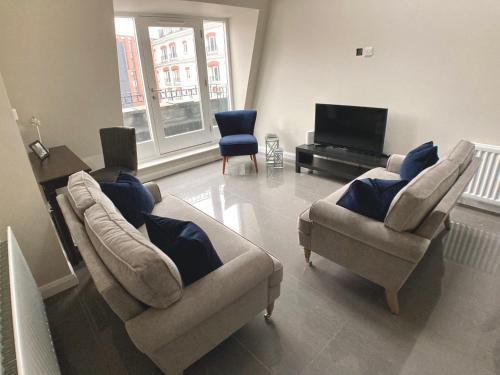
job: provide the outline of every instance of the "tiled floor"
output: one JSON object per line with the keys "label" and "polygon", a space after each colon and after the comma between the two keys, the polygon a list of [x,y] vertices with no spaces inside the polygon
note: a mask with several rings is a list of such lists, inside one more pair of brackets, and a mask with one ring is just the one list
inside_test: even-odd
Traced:
{"label": "tiled floor", "polygon": [[[340,187],[343,181],[307,173],[296,174],[291,164],[280,170],[267,168],[261,159],[259,175],[253,172],[249,158],[230,159],[228,174],[221,176],[221,163],[214,163],[158,180],[161,190],[179,196],[272,253],[283,261],[285,273],[281,296],[277,301],[271,324],[266,324],[262,315],[257,317],[187,370],[186,374],[392,374],[500,374],[500,217],[462,207],[456,207],[452,213],[453,228],[434,240],[425,257],[400,292],[401,313],[398,317],[389,313],[385,303],[383,289],[314,254],[312,267],[306,266],[297,238],[297,215],[315,201]],[[66,374],[154,374],[159,372],[147,358],[136,350],[128,338],[123,325],[104,303],[96,291],[84,267],[79,267],[78,274],[81,282],[79,287],[47,300],[48,314],[62,370]]]}

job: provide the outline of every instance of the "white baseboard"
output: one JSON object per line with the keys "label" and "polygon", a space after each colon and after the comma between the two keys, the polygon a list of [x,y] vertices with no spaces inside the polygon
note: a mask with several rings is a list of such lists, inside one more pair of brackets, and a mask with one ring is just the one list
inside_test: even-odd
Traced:
{"label": "white baseboard", "polygon": [[147,167],[139,168],[138,176],[142,182],[146,182],[161,178],[173,174],[209,163],[221,159],[218,148],[194,154],[184,157],[177,158],[163,162]]}
{"label": "white baseboard", "polygon": [[[295,162],[296,157],[295,153],[284,151],[283,154],[283,158],[286,160]],[[265,146],[260,146],[258,147],[259,153],[262,153],[265,157],[265,153],[266,151]]]}
{"label": "white baseboard", "polygon": [[55,295],[63,291],[78,285],[79,282],[77,277],[73,271],[71,273],[61,278],[46,284],[39,287],[40,292],[42,295],[43,299],[45,299]]}

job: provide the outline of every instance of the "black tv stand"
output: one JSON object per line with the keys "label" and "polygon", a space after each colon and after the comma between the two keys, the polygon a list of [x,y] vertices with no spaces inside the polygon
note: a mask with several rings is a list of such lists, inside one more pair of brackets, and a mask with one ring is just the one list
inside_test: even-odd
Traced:
{"label": "black tv stand", "polygon": [[331,146],[313,144],[305,145],[296,146],[296,172],[300,173],[302,168],[325,172],[339,178],[350,180],[354,179],[370,169],[377,167],[385,167],[388,159],[387,155],[376,156],[352,151],[348,149]]}

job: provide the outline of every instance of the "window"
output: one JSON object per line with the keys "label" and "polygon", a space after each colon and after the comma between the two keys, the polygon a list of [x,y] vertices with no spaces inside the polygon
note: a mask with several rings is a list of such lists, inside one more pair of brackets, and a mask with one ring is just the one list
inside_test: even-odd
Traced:
{"label": "window", "polygon": [[170,72],[168,68],[165,68],[164,70],[164,74],[165,78],[164,79],[164,83],[165,85],[169,85],[171,81]]}
{"label": "window", "polygon": [[214,32],[210,32],[206,34],[206,49],[208,53],[213,53],[217,52],[217,48],[216,33]]}
{"label": "window", "polygon": [[208,64],[209,82],[216,82],[220,81],[220,72],[219,63],[216,61],[210,61]]}
{"label": "window", "polygon": [[167,60],[167,51],[166,46],[161,46],[161,60],[162,62]]}
{"label": "window", "polygon": [[171,69],[173,74],[174,82],[180,82],[180,75],[179,68],[177,66],[173,66]]}
{"label": "window", "polygon": [[134,20],[131,18],[115,18],[116,42],[121,101],[124,126],[136,128],[136,138],[138,143],[152,140],[150,131],[149,120],[144,99],[144,89],[142,73],[137,57],[138,55],[138,47],[135,30]]}
{"label": "window", "polygon": [[[124,125],[136,128],[137,149],[140,160],[145,160],[170,152],[210,142],[219,134],[214,128],[214,113],[231,109],[229,72],[225,21],[210,20],[200,22],[199,18],[188,18],[183,27],[168,18],[139,16],[135,19],[131,17],[115,17],[116,43]],[[200,74],[208,82],[200,82]]]}
{"label": "window", "polygon": [[170,59],[178,58],[177,57],[176,46],[175,42],[173,42],[169,44],[169,55]]}
{"label": "window", "polygon": [[137,89],[138,85],[137,76],[136,71],[131,71],[132,84],[135,89]]}
{"label": "window", "polygon": [[230,97],[230,87],[228,67],[228,59],[225,22],[221,21],[214,21],[212,20],[203,22],[207,63],[207,70],[209,82],[208,86],[209,90],[210,106],[212,126],[217,126],[214,113],[231,110],[232,107]]}

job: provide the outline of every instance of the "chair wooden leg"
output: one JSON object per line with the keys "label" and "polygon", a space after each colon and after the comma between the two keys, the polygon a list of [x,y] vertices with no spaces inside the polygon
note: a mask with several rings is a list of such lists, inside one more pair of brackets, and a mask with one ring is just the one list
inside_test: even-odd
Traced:
{"label": "chair wooden leg", "polygon": [[390,310],[392,313],[398,315],[400,310],[399,309],[398,291],[386,290],[385,291],[386,300]]}
{"label": "chair wooden leg", "polygon": [[274,300],[272,303],[267,306],[266,310],[266,314],[264,316],[266,320],[269,320],[271,317],[274,307]]}
{"label": "chair wooden leg", "polygon": [[255,168],[255,169],[258,174],[258,168],[257,163],[256,156],[255,154],[250,156],[253,161]]}
{"label": "chair wooden leg", "polygon": [[307,264],[312,265],[312,264],[311,260],[310,262],[311,250],[309,250],[305,248],[304,247],[304,252],[306,263],[309,263]]}
{"label": "chair wooden leg", "polygon": [[225,173],[226,165],[228,158],[227,156],[223,156],[223,167],[222,171],[224,175]]}

